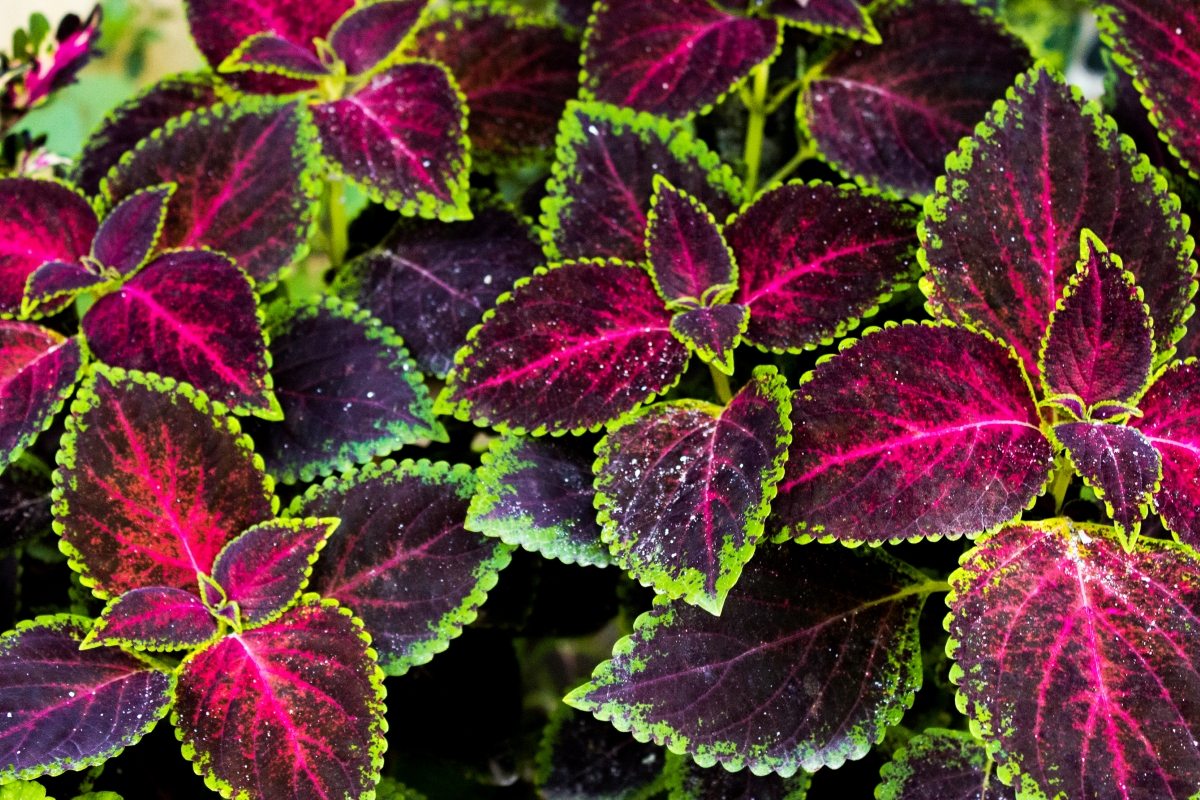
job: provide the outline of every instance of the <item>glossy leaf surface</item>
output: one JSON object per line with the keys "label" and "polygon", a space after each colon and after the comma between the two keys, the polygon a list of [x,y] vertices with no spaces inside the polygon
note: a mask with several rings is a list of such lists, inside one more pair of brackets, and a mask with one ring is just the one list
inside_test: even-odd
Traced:
{"label": "glossy leaf surface", "polygon": [[1082,229],[1092,230],[1135,277],[1153,318],[1155,345],[1160,354],[1171,349],[1189,302],[1192,281],[1191,244],[1177,204],[1159,174],[1142,166],[1142,159],[1094,104],[1085,106],[1065,83],[1040,68],[1022,76],[1008,94],[1003,110],[988,114],[984,127],[951,159],[948,178],[955,186],[954,195],[942,190],[930,199],[922,229],[927,276],[923,283],[934,316],[972,321],[1013,346],[1031,371],[1036,369],[1036,358],[1051,311],[1076,270]]}
{"label": "glossy leaf surface", "polygon": [[270,33],[315,53],[313,37],[325,37],[338,19],[354,5],[354,0],[319,0],[299,6],[286,0],[189,0],[185,6],[189,28],[197,46],[214,70],[243,42],[253,34]]}
{"label": "glossy leaf surface", "polygon": [[28,323],[0,321],[0,469],[7,466],[50,424],[69,396],[83,369],[84,358],[77,338],[65,339],[56,332]]}
{"label": "glossy leaf surface", "polygon": [[945,160],[960,138],[968,135],[1018,74],[1033,64],[1027,49],[993,19],[963,4],[941,0],[916,0],[877,19],[882,45],[869,47],[856,43],[833,58],[805,93],[798,111],[824,158],[842,172],[901,195],[920,195],[932,192]]}
{"label": "glossy leaf surface", "polygon": [[60,183],[26,178],[7,178],[0,181],[0,314],[11,316],[19,313],[28,277],[43,263],[54,261],[72,263],[88,253],[98,226],[96,216],[87,200],[75,191]]}
{"label": "glossy leaf surface", "polygon": [[711,364],[727,375],[733,375],[733,351],[746,328],[750,310],[738,304],[723,304],[707,308],[698,308],[678,313],[671,319],[670,328],[673,334],[697,353],[702,360]]}
{"label": "glossy leaf surface", "polygon": [[951,577],[948,651],[957,663],[950,676],[960,687],[960,707],[970,713],[997,761],[999,777],[1029,795],[1037,789],[1050,795],[1126,799],[1191,797],[1200,783],[1200,749],[1196,744],[1200,715],[1194,700],[1200,683],[1195,619],[1200,603],[1199,562],[1190,550],[1170,543],[1144,540],[1127,554],[1109,528],[1058,520],[1010,526],[990,537],[963,558],[962,568]]}
{"label": "glossy leaf surface", "polygon": [[1042,349],[1040,365],[1042,384],[1047,396],[1069,395],[1081,401],[1085,410],[1104,400],[1130,406],[1148,382],[1153,359],[1152,322],[1140,298],[1132,275],[1124,271],[1119,256],[1105,252],[1101,243],[1088,240],[1085,233],[1083,258],[1056,308]]}
{"label": "glossy leaf surface", "polygon": [[768,534],[780,537],[878,542],[918,537],[975,535],[1016,517],[1042,490],[1054,461],[1051,446],[1039,429],[1040,422],[1027,377],[1009,350],[970,329],[906,324],[870,334],[849,350],[818,366],[793,394],[793,439],[788,463],[773,509]]}
{"label": "glossy leaf surface", "polygon": [[931,728],[909,740],[881,770],[882,783],[876,788],[876,800],[1016,800],[1014,788],[1004,786],[996,775],[983,743],[968,732]]}
{"label": "glossy leaf surface", "polygon": [[120,160],[122,155],[135,147],[137,143],[169,120],[186,112],[209,106],[217,102],[213,79],[207,73],[182,73],[166,77],[151,85],[138,95],[114,108],[84,142],[83,149],[72,171],[72,181],[89,195],[98,195],[101,181]]}
{"label": "glossy leaf surface", "polygon": [[159,247],[208,247],[226,254],[259,284],[269,284],[280,271],[304,253],[318,188],[312,175],[317,165],[312,149],[313,129],[301,105],[247,96],[233,105],[222,105],[187,113],[170,121],[123,158],[102,189],[110,206],[143,188],[173,181],[178,187],[170,201]]}
{"label": "glossy leaf surface", "polygon": [[698,199],[718,219],[726,219],[742,200],[741,184],[714,153],[679,127],[652,116],[597,103],[569,103],[559,129],[556,161],[548,187],[549,197],[542,201],[543,243],[551,259],[571,259],[606,256],[637,263],[645,257],[645,234],[655,175],[662,175],[675,187]]}
{"label": "glossy leaf surface", "polygon": [[275,390],[284,415],[282,422],[247,421],[247,430],[257,444],[269,472],[285,482],[305,481],[370,460],[424,436],[444,441],[445,430],[433,417],[431,400],[420,375],[397,336],[351,304],[330,298],[274,308],[267,325],[273,360],[272,374]]}
{"label": "glossy leaf surface", "polygon": [[527,276],[543,261],[542,252],[523,224],[511,211],[492,205],[475,206],[473,220],[449,223],[419,220],[402,220],[379,246],[346,265],[334,280],[334,290],[341,296],[357,303],[399,334],[422,372],[444,377],[453,364],[454,355],[465,342],[468,334],[503,291],[508,291],[516,279]]}
{"label": "glossy leaf surface", "polygon": [[485,315],[484,325],[473,331],[439,399],[439,405],[459,416],[521,432],[596,428],[674,386],[688,361],[688,350],[669,332],[670,318],[644,269],[616,262],[582,261],[539,272],[515,288],[510,296]]}
{"label": "glossy leaf surface", "polygon": [[126,277],[146,263],[158,240],[167,211],[167,204],[174,190],[172,186],[168,184],[149,188],[131,195],[118,204],[106,217],[100,226],[92,246],[92,255],[98,263]]}
{"label": "glossy leaf surface", "polygon": [[652,209],[646,229],[646,254],[656,289],[670,308],[682,302],[689,306],[709,305],[716,301],[716,294],[728,295],[736,288],[738,275],[731,253],[712,215],[694,198],[674,188],[663,178],[656,176],[654,180],[655,191],[651,201]]}
{"label": "glossy leaf surface", "polygon": [[596,482],[598,518],[604,525],[603,536],[618,563],[637,579],[671,598],[681,598],[717,615],[758,542],[787,455],[790,403],[785,381],[772,367],[759,367],[751,381],[722,409],[695,401],[658,404],[616,423],[597,447]]}
{"label": "glossy leaf surface", "polygon": [[772,770],[784,776],[862,757],[905,710],[921,680],[916,624],[926,595],[933,587],[918,572],[875,549],[787,545],[753,560],[729,595],[721,617],[677,601],[656,600],[654,608],[635,622],[633,635],[617,643],[613,659],[598,666],[590,683],[568,694],[568,703],[680,753],[687,752],[704,767],[717,762],[763,775]]}
{"label": "glossy leaf surface", "polygon": [[182,738],[184,755],[193,761],[208,781],[224,793],[255,800],[286,800],[325,797],[361,797],[375,786],[382,763],[384,717],[382,678],[359,622],[346,611],[309,594],[298,606],[267,626],[225,637],[189,657],[182,666],[172,721]]}
{"label": "glossy leaf surface", "polygon": [[1186,544],[1200,547],[1200,402],[1200,364],[1177,364],[1160,375],[1138,404],[1144,416],[1131,418],[1128,425],[1138,430],[1148,438],[1161,456],[1161,488],[1153,500],[1154,510],[1161,515],[1166,526]]}
{"label": "glossy leaf surface", "polygon": [[297,600],[308,583],[309,574],[319,552],[337,524],[337,520],[308,518],[301,520],[272,520],[251,527],[227,545],[217,557],[212,573],[213,580],[224,589],[229,602],[237,603],[243,628],[255,628],[275,619]]}
{"label": "glossy leaf surface", "polygon": [[189,383],[239,413],[252,413],[269,418],[278,418],[279,411],[268,374],[266,342],[258,319],[255,293],[243,273],[221,254],[203,250],[182,250],[162,254],[115,291],[98,299],[83,317],[81,327],[91,351],[105,364],[155,373]]}
{"label": "glossy leaf surface", "polygon": [[271,484],[234,419],[212,411],[207,400],[186,385],[173,388],[156,377],[127,375],[121,370],[97,367],[93,378],[84,384],[71,408],[55,478],[55,530],[63,536],[60,547],[72,557],[72,565],[99,597],[115,596],[139,587],[162,586],[197,592],[197,573],[210,574],[213,560],[224,545],[251,525],[273,517]]}
{"label": "glossy leaf surface", "polygon": [[116,648],[78,649],[92,622],[80,616],[62,615],[23,623],[0,638],[0,703],[7,711],[0,719],[0,774],[5,780],[27,779],[100,764],[141,739],[167,713],[176,681],[172,674],[156,670],[142,659]]}
{"label": "glossy leaf surface", "polygon": [[399,676],[415,665],[426,663],[461,633],[462,627],[475,619],[478,609],[497,582],[497,572],[508,564],[512,548],[492,538],[466,531],[463,525],[476,484],[472,472],[466,465],[405,461],[398,467],[390,460],[324,483],[293,503],[289,516],[339,517],[341,522],[313,570],[312,589],[349,607],[362,618],[385,673]]}
{"label": "glossy leaf surface", "polygon": [[69,263],[58,261],[42,263],[27,279],[21,307],[21,316],[40,315],[49,315],[55,313],[68,304],[80,293],[107,281],[78,263]]}
{"label": "glossy leaf surface", "polygon": [[699,766],[691,757],[669,755],[666,782],[669,789],[667,800],[805,800],[811,777],[807,772],[799,771],[788,779],[772,773],[761,777],[747,769],[732,773],[718,765],[706,768]]}
{"label": "glossy leaf surface", "polygon": [[669,3],[647,3],[636,0],[605,0],[594,8],[583,47],[584,72],[580,77],[585,97],[675,119],[684,118],[696,112],[706,112],[755,67],[774,56],[780,36],[777,21],[731,15],[704,0],[675,0]]}
{"label": "glossy leaf surface", "polygon": [[266,32],[253,35],[240,44],[231,55],[220,64],[220,72],[254,71],[281,75],[300,80],[314,80],[330,75],[329,70],[317,55],[307,48]]}
{"label": "glossy leaf surface", "polygon": [[876,43],[881,40],[864,8],[855,0],[768,0],[767,11],[785,21],[807,29],[826,34],[834,32]]}
{"label": "glossy leaf surface", "polygon": [[1151,497],[1157,489],[1161,472],[1160,457],[1152,442],[1137,430],[1123,425],[1098,424],[1087,422],[1071,422],[1056,425],[1053,430],[1054,437],[1065,447],[1076,470],[1105,502],[1109,514],[1118,529],[1126,533],[1136,533],[1144,516]]}
{"label": "glossy leaf surface", "polygon": [[115,646],[122,645],[151,650],[175,650],[196,647],[210,641],[217,633],[217,623],[202,601],[193,593],[169,587],[147,587],[129,591],[110,601],[83,643],[85,647]]}
{"label": "glossy leaf surface", "polygon": [[365,188],[373,199],[399,209],[403,214],[450,220],[464,217],[467,203],[467,173],[469,162],[464,136],[466,111],[446,70],[436,63],[414,62],[394,66],[372,77],[365,87],[346,98],[318,105],[312,109],[324,156],[335,171]]}
{"label": "glossy leaf surface", "polygon": [[457,80],[470,108],[470,133],[473,159],[481,159],[484,167],[496,166],[511,158],[528,159],[552,153],[556,128],[567,101],[574,97],[578,89],[579,45],[558,28],[537,17],[482,4],[459,4],[442,16],[423,25],[416,39],[415,54],[444,63]]}
{"label": "glossy leaf surface", "polygon": [[560,705],[556,709],[545,731],[539,748],[537,781],[539,796],[547,800],[634,800],[645,796],[657,782],[663,771],[666,752],[654,744],[637,742],[634,737],[594,717]]}
{"label": "glossy leaf surface", "polygon": [[329,35],[329,41],[333,51],[344,64],[348,75],[354,76],[368,71],[393,53],[419,19],[427,4],[424,0],[380,0],[376,2],[365,3],[350,10],[335,24]]}
{"label": "glossy leaf surface", "polygon": [[906,282],[916,266],[915,215],[905,206],[857,190],[816,183],[808,185],[796,183],[766,191],[725,228],[725,235],[738,260],[739,289],[733,300],[750,308],[750,320],[745,339],[761,348],[782,352],[814,346],[825,339],[841,336]]}
{"label": "glossy leaf surface", "polygon": [[594,453],[566,438],[528,437],[506,434],[493,442],[478,472],[479,488],[472,499],[465,524],[468,530],[478,531],[569,564],[606,566],[611,560],[608,549],[601,539],[601,526],[596,520],[592,468]]}

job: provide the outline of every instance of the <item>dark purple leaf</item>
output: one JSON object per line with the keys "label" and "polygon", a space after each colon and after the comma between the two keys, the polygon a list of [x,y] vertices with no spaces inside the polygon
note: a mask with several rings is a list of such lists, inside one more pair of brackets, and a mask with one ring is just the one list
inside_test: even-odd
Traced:
{"label": "dark purple leaf", "polygon": [[185,6],[189,26],[193,39],[210,66],[216,69],[248,38],[254,34],[265,33],[280,37],[315,54],[314,38],[326,36],[337,20],[354,5],[354,0],[313,0],[300,5],[290,0],[188,0]]}
{"label": "dark purple leaf", "polygon": [[1014,788],[1003,786],[995,774],[994,765],[981,741],[968,732],[931,728],[909,740],[881,770],[882,783],[876,789],[875,800],[1016,800]]}
{"label": "dark purple leaf", "polygon": [[148,188],[133,193],[116,205],[101,224],[92,246],[92,256],[101,266],[116,271],[121,277],[128,277],[147,262],[159,239],[167,213],[167,205],[176,188],[172,183]]}
{"label": "dark purple leaf", "polygon": [[664,309],[646,270],[617,262],[579,261],[547,269],[539,268],[532,278],[519,280],[512,293],[485,315],[483,325],[472,332],[438,401],[439,410],[520,433],[596,429],[675,385],[688,362],[688,351],[669,331],[671,315]]}
{"label": "dark purple leaf", "polygon": [[570,103],[560,124],[553,176],[547,186],[550,195],[542,201],[542,236],[547,255],[555,260],[610,256],[637,263],[645,258],[645,234],[655,175],[663,175],[672,185],[696,198],[718,219],[726,219],[742,201],[742,185],[712,151],[681,128],[656,117],[598,103]]}
{"label": "dark purple leaf", "polygon": [[284,416],[281,422],[246,420],[246,431],[253,437],[270,473],[285,483],[305,481],[370,460],[424,437],[445,441],[444,427],[434,419],[431,398],[416,367],[393,332],[352,304],[330,297],[272,307],[268,321],[273,383]]}
{"label": "dark purple leaf", "polygon": [[1192,363],[1176,364],[1158,376],[1139,404],[1144,416],[1132,418],[1127,424],[1147,437],[1161,456],[1161,488],[1153,499],[1154,510],[1162,516],[1164,524],[1184,543],[1200,548],[1200,364]]}
{"label": "dark purple leaf", "polygon": [[805,800],[812,776],[800,770],[788,779],[772,773],[762,776],[755,775],[749,768],[732,773],[720,766],[701,767],[690,756],[669,754],[667,758],[666,784],[670,791],[668,800]]}
{"label": "dark purple leaf", "polygon": [[371,197],[409,216],[417,215],[449,221],[467,217],[469,160],[465,134],[467,112],[446,69],[436,63],[414,62],[394,66],[373,76],[362,89],[343,99],[314,106],[312,112],[320,137],[322,152],[334,171],[365,188]]}
{"label": "dark purple leaf", "polygon": [[662,175],[654,175],[654,190],[646,230],[646,254],[655,287],[670,309],[691,308],[723,302],[737,290],[738,272],[731,253],[714,218],[694,197],[674,188]]}
{"label": "dark purple leaf", "polygon": [[1191,549],[1167,542],[1143,540],[1128,553],[1111,528],[1059,519],[1010,526],[988,537],[962,559],[962,568],[951,576],[948,653],[956,660],[950,679],[959,685],[959,707],[968,712],[996,760],[999,779],[1020,788],[1019,795],[1124,800],[1180,800],[1193,796],[1200,781],[1200,711],[1195,700],[1200,694],[1200,641],[1195,634],[1195,619],[1200,610],[1199,560]]}
{"label": "dark purple leaf", "polygon": [[797,110],[823,157],[842,172],[876,187],[907,196],[932,193],[945,159],[961,138],[968,135],[1019,74],[1033,63],[1027,49],[996,20],[955,0],[919,0],[899,5],[877,20],[882,41],[880,46],[851,45],[824,65],[819,79],[811,82]]}
{"label": "dark purple leaf", "polygon": [[705,0],[676,0],[650,3],[639,0],[603,0],[596,5],[585,37],[583,49],[582,97],[677,119],[708,111],[757,66],[770,60],[778,51],[782,37],[777,21],[731,15]]}
{"label": "dark purple leaf", "polygon": [[329,69],[311,49],[269,33],[255,33],[241,43],[218,67],[222,73],[251,71],[278,75],[298,80],[316,80],[330,75]]}
{"label": "dark purple leaf", "polygon": [[14,548],[33,540],[51,529],[51,469],[37,459],[28,456],[9,463],[0,475],[0,553],[9,553]]}
{"label": "dark purple leaf", "polygon": [[595,459],[591,448],[579,446],[573,439],[555,439],[548,437],[528,437],[506,434],[493,442],[478,472],[479,487],[471,502],[465,525],[468,530],[478,531],[569,564],[606,566],[611,563],[608,548],[601,540],[601,527],[596,520],[592,468]]}
{"label": "dark purple leaf", "polygon": [[260,97],[242,97],[234,104],[193,111],[171,120],[126,155],[102,185],[103,194],[110,207],[140,189],[172,182],[178,186],[170,201],[159,248],[208,247],[226,254],[263,288],[272,283],[280,271],[307,252],[307,238],[315,212],[318,188],[312,174],[318,166],[312,142],[316,134],[300,102],[283,103]]}
{"label": "dark purple leaf", "polygon": [[67,400],[84,368],[85,360],[77,338],[66,339],[54,331],[29,323],[0,320],[0,470],[8,466],[43,431],[49,428],[55,415]]}
{"label": "dark purple leaf", "polygon": [[637,742],[631,734],[618,731],[611,725],[559,704],[547,725],[538,752],[538,770],[536,780],[539,796],[545,800],[635,800],[646,796],[658,783],[664,767],[666,750],[653,744]]}
{"label": "dark purple leaf", "polygon": [[348,75],[355,76],[370,70],[393,53],[420,18],[427,4],[426,0],[378,0],[353,7],[333,26],[328,39],[333,51],[344,64]]}
{"label": "dark purple leaf", "polygon": [[702,359],[727,375],[733,375],[733,352],[741,335],[745,333],[749,316],[749,309],[744,306],[735,304],[724,304],[706,308],[698,308],[678,313],[671,319],[670,330]]}
{"label": "dark purple leaf", "polygon": [[511,164],[512,159],[530,160],[552,153],[557,125],[567,101],[574,97],[578,91],[579,41],[545,19],[494,4],[447,4],[437,18],[423,25],[417,35],[415,54],[446,64],[468,101],[473,161],[485,169]]}
{"label": "dark purple leaf", "polygon": [[1149,379],[1153,360],[1152,322],[1132,275],[1124,270],[1119,255],[1108,253],[1103,244],[1084,231],[1078,274],[1072,277],[1054,311],[1040,355],[1040,377],[1047,399],[1067,395],[1081,405],[1085,413],[1099,402],[1131,405],[1144,389]]}
{"label": "dark purple leaf", "polygon": [[399,676],[443,651],[477,615],[477,610],[497,581],[497,573],[510,562],[512,547],[492,538],[466,531],[463,525],[475,486],[473,471],[465,465],[406,461],[398,466],[390,460],[330,479],[295,500],[287,513],[292,517],[337,517],[342,520],[314,568],[311,587],[323,596],[335,599],[361,615],[385,673]]}
{"label": "dark purple leaf", "polygon": [[544,258],[523,222],[496,202],[476,200],[472,221],[448,223],[420,220],[401,220],[379,246],[346,265],[335,278],[333,291],[363,307],[401,336],[421,371],[443,377],[453,365],[454,355],[465,342],[468,332],[481,321],[484,313],[519,278],[530,275]]}
{"label": "dark purple leaf", "polygon": [[73,263],[89,253],[98,225],[96,215],[88,201],[78,192],[58,182],[25,178],[0,178],[0,314],[14,315],[21,311],[27,279],[45,262]]}
{"label": "dark purple leaf", "polygon": [[265,338],[259,322],[255,294],[247,277],[222,255],[202,249],[165,252],[115,291],[98,299],[83,317],[81,328],[91,352],[108,365],[154,373],[191,384],[215,401],[239,413],[279,420],[281,411],[271,386]]}
{"label": "dark purple leaf", "polygon": [[222,638],[190,655],[180,667],[176,702],[172,717],[184,755],[219,792],[247,800],[308,800],[312,798],[358,798],[369,796],[377,783],[386,747],[382,676],[360,622],[345,610],[310,593],[295,607],[268,625]]}
{"label": "dark purple leaf", "polygon": [[217,100],[213,77],[207,71],[169,76],[150,86],[136,97],[123,103],[112,110],[86,140],[72,173],[72,181],[91,196],[99,193],[101,180],[126,152],[132,150],[139,141],[174,117],[214,104]]}
{"label": "dark purple leaf", "polygon": [[922,679],[917,622],[927,594],[945,588],[877,549],[786,545],[754,558],[728,597],[721,617],[681,602],[657,598],[654,607],[635,622],[633,635],[616,643],[613,659],[598,666],[591,682],[567,695],[567,702],[636,735],[691,755],[704,768],[720,762],[733,770],[748,768],[758,775],[773,771],[784,777],[861,758],[904,713]]}
{"label": "dark purple leaf", "polygon": [[71,303],[79,293],[108,282],[106,278],[95,273],[78,263],[51,261],[43,264],[32,273],[27,280],[21,305],[21,316],[46,316],[56,313]]}
{"label": "dark purple leaf", "polygon": [[80,644],[91,628],[91,621],[81,616],[63,615],[19,623],[17,629],[0,636],[0,704],[7,712],[0,716],[0,779],[8,781],[54,775],[103,763],[140,740],[166,714],[171,705],[176,676],[156,669],[140,657],[112,646],[80,651]]}
{"label": "dark purple leaf", "polygon": [[948,184],[929,200],[921,230],[928,270],[923,283],[934,316],[975,323],[1014,347],[1030,371],[1036,369],[1037,355],[1050,314],[1076,269],[1082,229],[1091,229],[1134,275],[1153,319],[1156,352],[1164,356],[1180,336],[1192,290],[1191,245],[1176,197],[1168,193],[1165,180],[1146,163],[1095,104],[1085,104],[1063,80],[1040,68],[1019,77],[1002,108],[990,114],[978,133],[948,160]]}
{"label": "dark purple leaf", "polygon": [[817,182],[807,185],[797,182],[767,191],[725,227],[725,234],[738,262],[740,288],[734,302],[750,307],[750,320],[745,339],[761,348],[779,352],[795,352],[844,335],[906,284],[916,267],[916,215],[906,206],[860,190]]}
{"label": "dark purple leaf", "polygon": [[1136,429],[1119,425],[1085,422],[1068,422],[1054,426],[1053,435],[1065,449],[1074,468],[1104,501],[1109,515],[1118,531],[1128,537],[1136,536],[1147,511],[1151,496],[1157,491],[1161,474],[1160,457],[1153,443]]}
{"label": "dark purple leaf", "polygon": [[907,324],[869,334],[855,346],[818,365],[793,394],[793,437],[789,458],[768,523],[768,536],[875,543],[925,537],[976,535],[1015,518],[1043,491],[1053,463],[1053,450],[1043,433],[1027,375],[1011,350],[967,328]]}
{"label": "dark purple leaf", "polygon": [[752,378],[724,409],[689,400],[658,404],[620,419],[596,448],[596,506],[604,537],[617,563],[634,577],[671,598],[681,598],[719,615],[726,596],[757,546],[790,442],[789,393],[785,381],[773,367],[759,367]]}
{"label": "dark purple leaf", "polygon": [[148,587],[129,591],[110,601],[100,617],[81,644],[83,649],[105,646],[127,646],[142,650],[176,650],[197,647],[213,639],[218,633],[217,623],[201,599],[191,592],[167,587]]}
{"label": "dark purple leaf", "polygon": [[[880,36],[864,8],[855,0],[767,0],[767,12],[777,16],[785,22],[795,24],[802,28],[823,34],[837,33],[876,44],[880,43]],[[755,5],[761,4],[763,0],[755,0]]]}

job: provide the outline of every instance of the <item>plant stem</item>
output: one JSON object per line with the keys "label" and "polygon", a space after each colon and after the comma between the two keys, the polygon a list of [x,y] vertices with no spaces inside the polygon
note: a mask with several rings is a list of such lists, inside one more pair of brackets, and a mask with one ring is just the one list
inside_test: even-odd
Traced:
{"label": "plant stem", "polygon": [[329,220],[329,229],[328,233],[330,262],[332,267],[339,267],[343,262],[348,246],[348,222],[346,213],[345,202],[344,182],[340,179],[330,178],[327,182],[326,200]]}
{"label": "plant stem", "polygon": [[800,165],[805,160],[814,156],[816,151],[814,146],[810,143],[799,150],[795,156],[766,181],[763,185],[768,186],[784,180],[794,172]]}
{"label": "plant stem", "polygon": [[767,95],[769,75],[769,65],[763,64],[755,68],[753,75],[753,92],[749,99],[748,107],[750,114],[747,130],[744,157],[747,170],[745,184],[746,199],[752,198],[757,189],[762,150],[763,137],[767,114]]}
{"label": "plant stem", "polygon": [[1073,467],[1064,459],[1055,471],[1051,487],[1051,491],[1055,501],[1055,514],[1060,515],[1065,501],[1065,496],[1075,474]]}
{"label": "plant stem", "polygon": [[709,366],[714,386],[719,399],[724,404],[728,404],[732,398],[732,393],[727,376],[710,363]]}

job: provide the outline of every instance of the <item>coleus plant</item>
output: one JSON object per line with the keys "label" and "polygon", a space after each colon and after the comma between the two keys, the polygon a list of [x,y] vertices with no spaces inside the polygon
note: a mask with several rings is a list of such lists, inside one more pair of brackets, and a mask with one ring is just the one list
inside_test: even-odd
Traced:
{"label": "coleus plant", "polygon": [[65,15],[52,35],[49,21],[41,14],[32,14],[28,30],[18,29],[14,31],[12,53],[0,55],[0,136],[4,135],[32,109],[45,101],[52,93],[74,82],[77,73],[98,53],[96,44],[100,36],[102,10],[100,5],[96,5],[85,21],[73,14]]}

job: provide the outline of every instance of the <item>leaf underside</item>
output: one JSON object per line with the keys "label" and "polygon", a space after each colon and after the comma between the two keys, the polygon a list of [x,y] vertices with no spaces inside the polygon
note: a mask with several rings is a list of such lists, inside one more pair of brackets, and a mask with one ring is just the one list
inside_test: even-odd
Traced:
{"label": "leaf underside", "polygon": [[84,367],[84,357],[77,338],[64,339],[60,334],[33,324],[5,320],[0,322],[0,470],[8,466],[50,424],[69,396]]}
{"label": "leaf underside", "polygon": [[997,778],[983,743],[968,732],[931,728],[909,740],[881,770],[882,783],[876,789],[876,800],[985,800],[1016,800],[1015,791],[1010,787],[1003,786]]}
{"label": "leaf underside", "polygon": [[1161,488],[1153,500],[1154,510],[1161,515],[1166,526],[1186,544],[1200,547],[1200,449],[1200,364],[1174,364],[1160,376],[1138,403],[1144,416],[1132,418],[1127,424],[1146,436],[1161,456]]}
{"label": "leaf underside", "polygon": [[7,178],[0,180],[0,315],[13,316],[20,312],[27,279],[43,263],[54,261],[72,263],[89,253],[98,225],[95,213],[86,199],[75,191],[60,183],[26,178]]}
{"label": "leaf underside", "polygon": [[577,800],[581,798],[615,800],[634,800],[641,797],[656,783],[663,771],[666,751],[654,744],[638,742],[632,735],[617,730],[611,725],[561,704],[556,709],[545,731],[539,748],[537,781],[539,796],[547,800]]}

